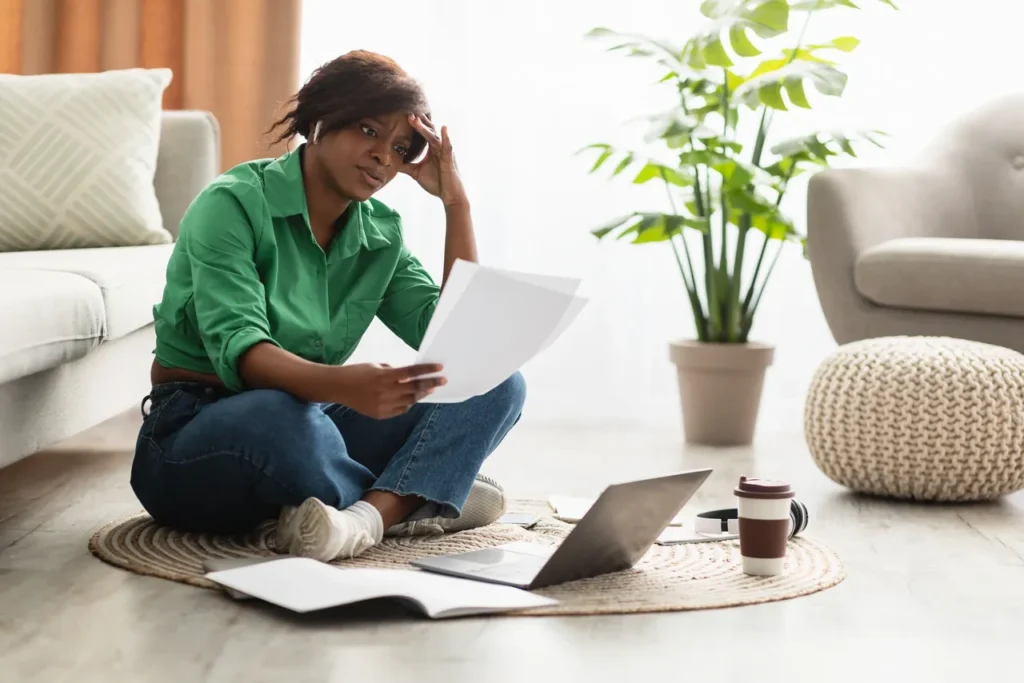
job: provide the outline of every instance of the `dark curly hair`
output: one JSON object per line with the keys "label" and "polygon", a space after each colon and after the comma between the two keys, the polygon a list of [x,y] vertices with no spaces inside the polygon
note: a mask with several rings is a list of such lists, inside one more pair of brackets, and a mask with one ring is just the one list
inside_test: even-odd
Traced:
{"label": "dark curly hair", "polygon": [[[385,56],[362,50],[355,50],[340,56],[316,69],[299,91],[289,100],[291,107],[285,115],[271,126],[270,133],[284,126],[284,130],[274,142],[280,142],[299,135],[309,140],[319,122],[321,135],[348,127],[360,119],[401,111],[407,111],[429,119],[429,106],[420,85],[413,79],[393,60]],[[418,158],[426,146],[426,141],[417,131],[414,135],[404,160],[410,163]]]}

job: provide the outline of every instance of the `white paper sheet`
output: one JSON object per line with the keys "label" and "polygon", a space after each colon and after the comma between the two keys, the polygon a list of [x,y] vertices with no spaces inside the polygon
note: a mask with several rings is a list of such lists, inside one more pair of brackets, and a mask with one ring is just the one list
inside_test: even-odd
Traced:
{"label": "white paper sheet", "polygon": [[[595,503],[595,499],[577,497],[561,495],[551,495],[548,502],[556,518],[569,523],[577,523]],[[684,509],[669,523],[670,528],[684,525],[688,513]]]}
{"label": "white paper sheet", "polygon": [[441,363],[447,384],[425,399],[425,403],[460,402],[487,392],[500,384],[555,341],[572,323],[586,304],[586,299],[574,295],[581,282],[574,279],[514,272],[458,261],[453,268],[420,348],[416,363]]}
{"label": "white paper sheet", "polygon": [[402,598],[410,601],[430,618],[442,618],[493,612],[502,612],[556,604],[556,601],[516,588],[433,574],[417,570],[359,569],[342,569],[306,558],[287,557],[282,559],[206,574],[212,581],[245,594],[296,612],[302,613],[380,598]]}

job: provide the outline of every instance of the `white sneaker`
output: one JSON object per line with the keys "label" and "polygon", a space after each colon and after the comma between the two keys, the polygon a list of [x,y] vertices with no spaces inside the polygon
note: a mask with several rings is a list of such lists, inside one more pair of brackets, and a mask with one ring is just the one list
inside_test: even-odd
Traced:
{"label": "white sneaker", "polygon": [[499,519],[507,511],[507,500],[503,489],[494,479],[478,473],[461,514],[458,518],[433,517],[403,522],[395,525],[385,531],[385,536],[405,536],[438,535],[457,532],[489,525]]}
{"label": "white sneaker", "polygon": [[361,501],[344,510],[338,510],[312,497],[298,506],[283,508],[279,517],[275,540],[278,551],[325,562],[356,557],[380,541],[382,534],[382,523],[379,512],[369,504]]}

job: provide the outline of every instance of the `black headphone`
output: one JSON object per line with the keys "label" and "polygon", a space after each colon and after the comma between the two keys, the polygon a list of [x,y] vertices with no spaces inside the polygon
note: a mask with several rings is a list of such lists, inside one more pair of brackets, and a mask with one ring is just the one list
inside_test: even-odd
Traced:
{"label": "black headphone", "polygon": [[[738,535],[738,508],[730,508],[711,511],[698,514],[694,529],[698,534],[712,536],[723,534]],[[790,514],[791,526],[789,538],[793,538],[806,529],[809,518],[807,507],[796,499],[791,499]]]}

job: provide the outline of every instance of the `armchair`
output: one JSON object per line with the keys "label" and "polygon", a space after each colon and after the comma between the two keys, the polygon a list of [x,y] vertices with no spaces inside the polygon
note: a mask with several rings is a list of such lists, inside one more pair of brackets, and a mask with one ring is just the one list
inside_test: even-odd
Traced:
{"label": "armchair", "polygon": [[808,187],[808,253],[817,293],[830,330],[839,344],[882,336],[944,336],[989,343],[1024,352],[1024,94],[1020,94],[992,102],[948,126],[936,143],[908,167],[889,169],[831,169],[813,176]]}

